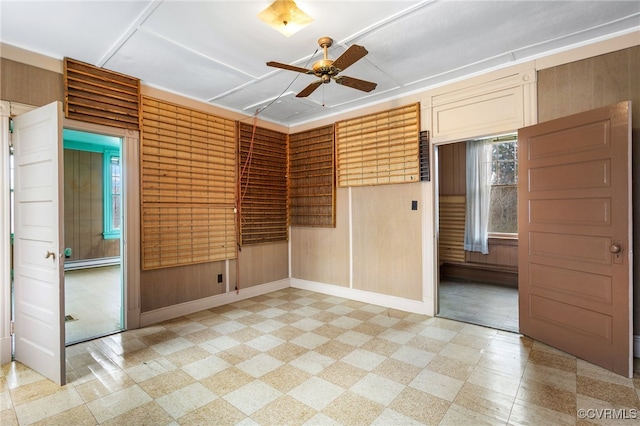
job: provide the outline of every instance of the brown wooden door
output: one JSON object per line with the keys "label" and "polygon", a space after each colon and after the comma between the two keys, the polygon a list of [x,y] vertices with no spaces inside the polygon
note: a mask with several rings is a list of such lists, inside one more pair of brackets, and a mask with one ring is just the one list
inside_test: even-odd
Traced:
{"label": "brown wooden door", "polygon": [[518,186],[519,244],[519,288],[520,332],[533,338],[627,377],[632,377],[632,245],[630,101],[519,129],[519,182]]}

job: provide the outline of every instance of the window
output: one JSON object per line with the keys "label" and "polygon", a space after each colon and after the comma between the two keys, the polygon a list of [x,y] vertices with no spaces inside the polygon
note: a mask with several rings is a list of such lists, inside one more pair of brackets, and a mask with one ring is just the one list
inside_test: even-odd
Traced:
{"label": "window", "polygon": [[518,230],[517,219],[517,141],[514,136],[494,139],[490,145],[491,153],[491,188],[488,232],[494,236],[498,236],[501,234],[517,234]]}
{"label": "window", "polygon": [[120,162],[119,151],[104,150],[104,189],[103,193],[104,197],[103,203],[104,207],[104,231],[103,235],[105,239],[115,239],[120,238],[121,228],[121,194],[121,166]]}

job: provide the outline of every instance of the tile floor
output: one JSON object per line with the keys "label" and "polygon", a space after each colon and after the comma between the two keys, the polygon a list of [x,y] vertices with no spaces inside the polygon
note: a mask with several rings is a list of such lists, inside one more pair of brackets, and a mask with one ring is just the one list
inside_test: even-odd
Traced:
{"label": "tile floor", "polygon": [[519,332],[518,297],[518,292],[517,288],[486,283],[479,283],[450,280],[442,280],[438,286],[440,311],[437,316],[474,324],[486,326],[502,330],[515,332]]}
{"label": "tile floor", "polygon": [[[635,417],[639,408],[640,376],[627,379],[520,335],[450,320],[417,315],[298,289],[286,289],[214,309],[207,310],[142,329],[133,330],[68,347],[67,352],[67,386],[59,387],[16,361],[3,365],[0,375],[1,425],[226,425],[371,425],[475,425],[484,424],[535,425],[616,423],[602,417]],[[636,420],[619,420],[618,424],[638,424]]]}
{"label": "tile floor", "polygon": [[121,320],[122,292],[121,288],[120,265],[73,270],[65,272],[65,315],[71,315],[75,320],[65,321],[65,342],[70,344],[111,333],[122,329]]}

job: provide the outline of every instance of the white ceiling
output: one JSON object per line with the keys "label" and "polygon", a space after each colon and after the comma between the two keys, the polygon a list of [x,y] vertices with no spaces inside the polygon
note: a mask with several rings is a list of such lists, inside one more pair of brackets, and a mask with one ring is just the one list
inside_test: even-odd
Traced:
{"label": "white ceiling", "polygon": [[[0,42],[58,58],[68,57],[138,78],[145,84],[250,115],[259,110],[260,119],[292,126],[403,95],[466,76],[598,40],[640,29],[640,1],[463,1],[443,0],[437,1],[297,0],[298,6],[314,18],[314,22],[289,38],[269,27],[257,18],[257,14],[268,6],[273,0],[195,1],[160,0],[110,1],[26,1],[0,0]],[[307,98],[296,98],[295,94],[315,80],[314,76],[268,67],[266,61],[275,61],[308,68],[323,55],[316,41],[323,36],[334,38],[334,44],[329,50],[329,57],[335,59],[353,44],[363,45],[370,53],[340,74],[378,83],[370,94],[333,83],[323,85]]]}

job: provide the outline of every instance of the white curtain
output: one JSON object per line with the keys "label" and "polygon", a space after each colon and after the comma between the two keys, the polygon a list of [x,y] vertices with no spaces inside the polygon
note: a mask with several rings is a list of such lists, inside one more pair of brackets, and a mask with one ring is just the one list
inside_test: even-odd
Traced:
{"label": "white curtain", "polygon": [[488,227],[490,196],[491,187],[490,183],[491,163],[491,144],[484,140],[466,142],[466,207],[464,245],[465,250],[469,251],[480,252],[484,254],[488,254]]}

